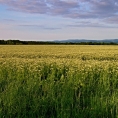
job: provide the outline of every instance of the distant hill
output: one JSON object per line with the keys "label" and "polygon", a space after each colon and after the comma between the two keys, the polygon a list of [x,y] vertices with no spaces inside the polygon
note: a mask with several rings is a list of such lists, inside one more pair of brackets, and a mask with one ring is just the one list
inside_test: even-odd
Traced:
{"label": "distant hill", "polygon": [[67,40],[55,40],[52,42],[61,43],[86,43],[90,42],[95,43],[118,43],[118,39],[110,39],[98,40],[94,40],[80,39],[69,39]]}
{"label": "distant hill", "polygon": [[118,45],[118,39],[110,39],[98,40],[94,40],[80,39],[69,39],[67,40],[61,40],[47,41],[27,41],[13,40],[0,40],[0,45]]}

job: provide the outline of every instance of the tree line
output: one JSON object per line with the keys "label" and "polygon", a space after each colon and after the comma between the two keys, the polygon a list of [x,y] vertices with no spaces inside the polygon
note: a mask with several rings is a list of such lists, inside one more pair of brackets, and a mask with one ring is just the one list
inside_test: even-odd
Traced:
{"label": "tree line", "polygon": [[76,42],[78,43],[74,42],[61,42],[47,41],[27,41],[13,40],[0,40],[0,45],[118,45],[118,43],[109,42],[111,43],[105,42]]}

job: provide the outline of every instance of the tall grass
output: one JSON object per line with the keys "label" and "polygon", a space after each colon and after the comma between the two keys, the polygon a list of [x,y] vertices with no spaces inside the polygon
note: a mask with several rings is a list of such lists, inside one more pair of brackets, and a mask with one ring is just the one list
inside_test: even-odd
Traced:
{"label": "tall grass", "polygon": [[0,118],[118,118],[118,70],[117,65],[111,64],[110,63],[104,66],[97,65],[89,66],[78,66],[68,65],[64,64],[60,66],[59,64],[55,63],[38,63],[36,67],[32,67],[30,63],[25,63],[21,66],[14,63],[9,63],[1,64],[0,69]]}

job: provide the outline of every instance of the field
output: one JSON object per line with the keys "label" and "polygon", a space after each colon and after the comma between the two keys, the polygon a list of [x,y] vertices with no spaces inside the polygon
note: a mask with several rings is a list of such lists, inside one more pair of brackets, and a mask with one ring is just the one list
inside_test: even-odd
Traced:
{"label": "field", "polygon": [[0,118],[118,118],[118,46],[92,46],[68,45],[48,45],[30,46],[16,45],[2,46],[1,44],[0,49]]}

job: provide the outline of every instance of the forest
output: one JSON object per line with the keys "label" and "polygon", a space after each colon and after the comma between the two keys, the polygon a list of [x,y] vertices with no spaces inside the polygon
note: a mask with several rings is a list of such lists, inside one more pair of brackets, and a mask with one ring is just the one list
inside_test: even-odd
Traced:
{"label": "forest", "polygon": [[49,41],[27,41],[13,40],[0,40],[0,45],[118,45],[118,43],[112,42],[63,42]]}

